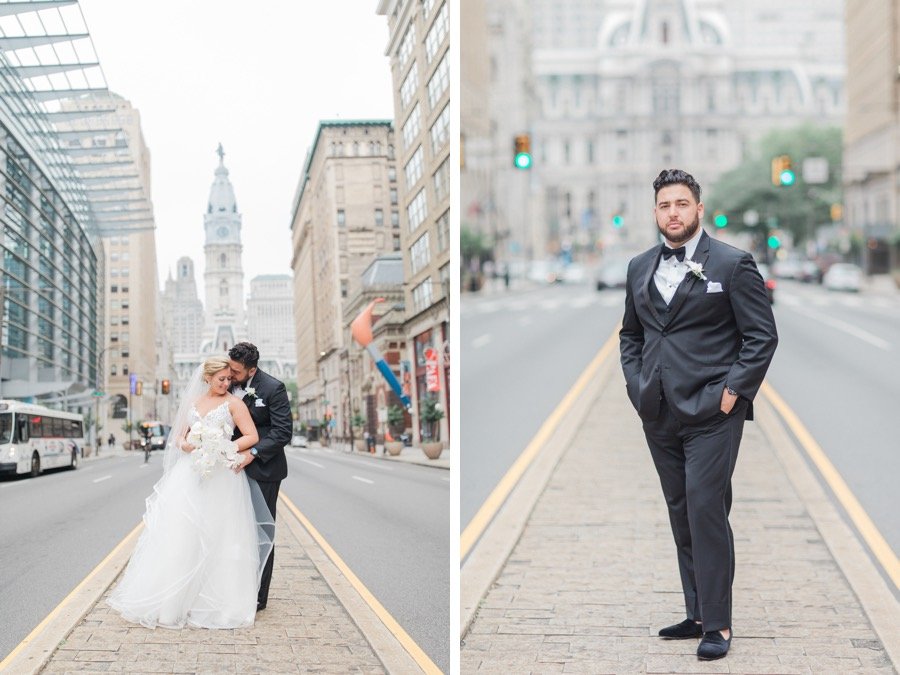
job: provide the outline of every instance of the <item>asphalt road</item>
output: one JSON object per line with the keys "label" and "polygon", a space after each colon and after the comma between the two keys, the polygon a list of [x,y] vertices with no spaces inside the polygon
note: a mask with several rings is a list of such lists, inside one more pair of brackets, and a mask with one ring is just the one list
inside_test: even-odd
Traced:
{"label": "asphalt road", "polygon": [[280,488],[299,508],[379,601],[444,672],[450,672],[450,564],[449,559],[450,471],[394,462],[327,449],[289,449],[289,476]]}
{"label": "asphalt road", "polygon": [[[307,517],[367,587],[439,667],[449,671],[449,471],[325,451],[289,449],[290,474],[281,489]],[[0,659],[4,658],[139,523],[144,511],[144,502],[161,472],[161,454],[155,452],[145,468],[142,455],[101,459],[84,464],[75,471],[48,472],[41,477],[0,481],[0,542],[0,625]]]}
{"label": "asphalt road", "polygon": [[[900,552],[900,511],[896,495],[900,456],[893,419],[900,396],[900,295],[864,291],[858,294],[830,292],[821,287],[781,281],[776,291],[775,313],[781,342],[769,372],[769,381],[816,439],[895,552]],[[597,292],[588,286],[555,286],[462,298],[460,362],[464,364],[461,374],[461,528],[465,527],[616,326],[622,315],[624,291]]]}

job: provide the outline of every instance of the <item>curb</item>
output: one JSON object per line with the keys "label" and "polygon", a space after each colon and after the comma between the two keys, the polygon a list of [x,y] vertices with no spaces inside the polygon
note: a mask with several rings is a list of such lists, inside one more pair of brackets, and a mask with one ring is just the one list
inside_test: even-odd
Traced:
{"label": "curb", "polygon": [[384,454],[374,453],[359,453],[354,450],[348,453],[354,456],[363,457],[391,462],[448,470],[450,469],[450,462],[449,457],[445,459],[442,451],[442,456],[436,460],[430,460],[424,457],[420,459],[403,459]]}
{"label": "curb", "polygon": [[617,359],[607,356],[594,377],[576,401],[567,416],[567,423],[558,427],[545,445],[541,447],[534,461],[516,485],[470,552],[460,572],[460,640],[464,638],[476,616],[481,602],[499,575],[520,538],[540,497],[560,460],[571,445],[583,421],[590,411],[594,402],[611,380],[612,364],[617,364]]}
{"label": "curb", "polygon": [[765,395],[756,398],[757,420],[764,435],[768,440],[801,502],[807,510],[828,549],[859,601],[874,630],[883,644],[894,667],[900,666],[900,631],[896,630],[900,622],[900,604],[890,590],[856,534],[847,524],[807,463],[804,454],[789,434],[782,420]]}

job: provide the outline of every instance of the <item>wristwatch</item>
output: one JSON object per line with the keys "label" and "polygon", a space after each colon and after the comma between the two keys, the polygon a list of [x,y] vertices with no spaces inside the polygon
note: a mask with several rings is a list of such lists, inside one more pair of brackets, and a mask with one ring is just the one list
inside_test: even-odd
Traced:
{"label": "wristwatch", "polygon": [[727,392],[731,395],[734,396],[739,396],[738,392],[737,392],[730,387],[726,387]]}
{"label": "wristwatch", "polygon": [[258,451],[256,447],[252,447],[249,452],[254,458],[258,456]]}

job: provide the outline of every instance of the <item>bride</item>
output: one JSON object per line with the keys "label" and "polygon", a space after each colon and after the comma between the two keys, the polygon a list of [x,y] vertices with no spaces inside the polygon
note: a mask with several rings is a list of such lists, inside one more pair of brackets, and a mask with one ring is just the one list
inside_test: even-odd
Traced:
{"label": "bride", "polygon": [[[257,485],[241,470],[245,459],[241,452],[249,450],[259,438],[246,404],[228,392],[231,379],[229,361],[224,357],[211,357],[196,370],[186,388],[167,443],[163,462],[164,472],[146,503],[143,532],[121,581],[106,601],[128,621],[150,627],[180,628],[186,625],[207,628],[234,628],[254,625],[259,579],[272,546],[274,523]],[[230,441],[236,424],[242,435],[235,443]]]}

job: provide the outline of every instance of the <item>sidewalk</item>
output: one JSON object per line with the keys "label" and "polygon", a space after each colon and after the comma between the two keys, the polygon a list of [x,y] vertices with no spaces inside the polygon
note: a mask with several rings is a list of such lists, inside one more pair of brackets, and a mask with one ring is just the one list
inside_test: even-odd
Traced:
{"label": "sidewalk", "polygon": [[259,613],[253,628],[215,631],[187,628],[181,630],[149,629],[127,623],[104,604],[108,590],[60,644],[41,673],[95,672],[156,673],[296,673],[325,672],[384,673],[385,669],[360,629],[326,581],[287,521],[292,515],[279,503],[275,566],[267,609]]}
{"label": "sidewalk", "polygon": [[737,567],[734,588],[734,638],[729,655],[720,661],[700,662],[696,657],[697,640],[663,641],[656,637],[658,628],[681,621],[685,617],[674,546],[659,482],[637,417],[627,400],[621,372],[615,367],[573,441],[555,468],[503,570],[482,601],[461,649],[461,670],[465,673],[540,673],[563,672],[604,673],[895,673],[887,652],[850,585],[758,422],[747,422],[733,483],[735,502],[730,516],[735,538]]}
{"label": "sidewalk", "polygon": [[327,447],[323,447],[317,442],[310,443],[310,448],[330,449],[361,457],[389,461],[399,462],[449,470],[451,465],[450,449],[445,448],[438,459],[432,460],[428,459],[421,448],[414,446],[404,446],[399,455],[393,456],[383,452],[383,445],[376,445],[376,453],[362,452],[350,448],[350,443],[336,442]]}

